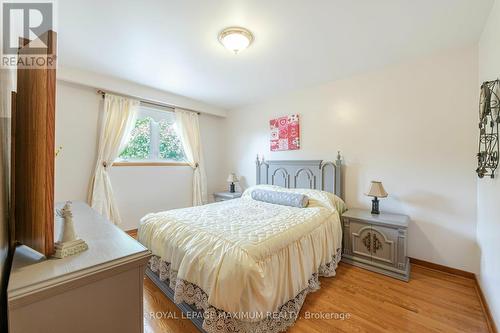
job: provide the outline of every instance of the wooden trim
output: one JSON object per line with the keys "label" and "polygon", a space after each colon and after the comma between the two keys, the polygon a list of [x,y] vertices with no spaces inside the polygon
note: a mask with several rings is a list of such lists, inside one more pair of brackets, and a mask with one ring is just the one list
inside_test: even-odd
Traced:
{"label": "wooden trim", "polygon": [[474,275],[475,287],[478,296],[480,301],[483,312],[485,314],[486,320],[488,327],[490,333],[498,333],[497,327],[496,326],[491,312],[485,297],[480,286],[477,275]]}
{"label": "wooden trim", "polygon": [[431,269],[443,272],[454,275],[460,276],[471,279],[475,279],[475,274],[473,273],[458,269],[426,261],[410,257],[410,263]]}
{"label": "wooden trim", "polygon": [[[13,136],[14,150],[13,174],[15,178],[13,182],[14,199],[13,203],[15,227],[15,240],[47,256],[51,255],[55,252],[54,245],[54,182],[55,148],[55,112],[56,90],[56,69],[49,66],[45,68],[29,68],[17,67],[17,84],[16,105]],[[44,55],[55,60],[56,54],[56,33],[49,30],[43,35],[37,38],[47,45]],[[22,40],[17,54],[21,57],[30,57],[30,49],[26,46],[27,40]]]}
{"label": "wooden trim", "polygon": [[189,163],[181,162],[115,162],[111,165],[114,166],[121,167],[142,166],[190,166]]}

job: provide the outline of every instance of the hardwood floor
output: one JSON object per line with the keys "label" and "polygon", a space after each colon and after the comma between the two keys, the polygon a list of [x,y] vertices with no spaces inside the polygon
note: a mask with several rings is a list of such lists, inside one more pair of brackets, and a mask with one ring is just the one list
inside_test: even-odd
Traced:
{"label": "hardwood floor", "polygon": [[136,229],[132,229],[134,230],[130,230],[126,231],[127,234],[136,239],[137,238],[137,234],[138,230]]}
{"label": "hardwood floor", "polygon": [[[300,319],[287,331],[293,333],[312,332],[322,333],[351,332],[414,332],[418,333],[433,332],[469,332],[473,333],[490,332],[480,300],[475,280],[470,277],[452,274],[419,265],[415,260],[412,266],[411,280],[407,283],[343,263],[339,265],[336,277],[330,278],[320,278],[321,290],[308,295],[300,313]],[[198,333],[197,329],[155,285],[147,276],[144,281],[144,323],[145,333]],[[332,317],[341,315],[343,319],[317,318],[323,315]],[[136,237],[136,230],[128,232],[132,237]]]}
{"label": "hardwood floor", "polygon": [[[489,332],[473,279],[437,271],[417,265],[413,265],[410,283],[404,282],[346,264],[341,263],[334,278],[321,278],[321,289],[315,293],[308,295],[300,314],[301,318],[288,332],[294,333],[311,332],[325,333],[336,332],[414,332],[418,333],[431,332]],[[145,332],[186,333],[198,332],[192,323],[187,319],[183,319],[181,313],[148,278],[145,278],[144,291]],[[350,315],[345,319],[306,319],[306,316],[315,317],[333,313]],[[151,313],[160,314],[159,318],[152,318]]]}

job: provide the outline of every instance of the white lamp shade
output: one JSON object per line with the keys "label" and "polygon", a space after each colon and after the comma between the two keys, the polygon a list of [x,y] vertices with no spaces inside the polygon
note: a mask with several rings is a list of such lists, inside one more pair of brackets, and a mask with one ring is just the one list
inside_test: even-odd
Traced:
{"label": "white lamp shade", "polygon": [[227,182],[231,183],[238,182],[238,177],[233,173],[231,173],[228,175]]}
{"label": "white lamp shade", "polygon": [[385,190],[382,184],[382,182],[378,181],[372,181],[370,185],[370,187],[366,195],[369,196],[381,198],[387,197],[389,195],[388,194]]}

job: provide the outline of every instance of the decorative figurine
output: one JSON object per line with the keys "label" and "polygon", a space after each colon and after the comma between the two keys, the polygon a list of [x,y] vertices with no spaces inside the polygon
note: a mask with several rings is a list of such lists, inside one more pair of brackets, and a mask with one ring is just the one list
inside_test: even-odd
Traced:
{"label": "decorative figurine", "polygon": [[62,209],[56,209],[57,216],[62,219],[61,224],[61,229],[59,233],[59,236],[55,244],[55,251],[54,257],[58,258],[62,258],[76,254],[84,251],[88,249],[88,246],[85,241],[77,237],[74,226],[73,220],[73,216],[71,208],[72,201],[67,201]]}

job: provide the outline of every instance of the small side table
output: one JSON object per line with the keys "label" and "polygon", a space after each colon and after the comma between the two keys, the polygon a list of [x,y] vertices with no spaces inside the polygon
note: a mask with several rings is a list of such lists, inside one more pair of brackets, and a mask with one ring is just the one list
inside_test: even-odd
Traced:
{"label": "small side table", "polygon": [[242,194],[241,192],[233,192],[235,193],[227,192],[218,192],[213,194],[215,202],[217,202],[235,199],[238,198],[240,198]]}
{"label": "small side table", "polygon": [[407,250],[409,217],[404,215],[383,213],[378,214],[371,214],[369,210],[355,209],[350,209],[342,215],[343,235],[343,246],[342,261],[360,267],[396,278],[404,281],[408,281],[410,276],[410,265]]}

